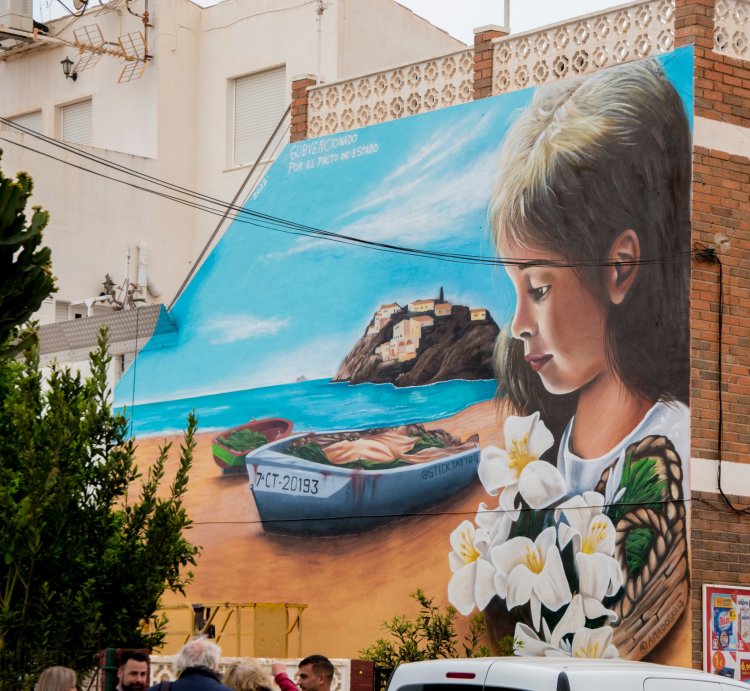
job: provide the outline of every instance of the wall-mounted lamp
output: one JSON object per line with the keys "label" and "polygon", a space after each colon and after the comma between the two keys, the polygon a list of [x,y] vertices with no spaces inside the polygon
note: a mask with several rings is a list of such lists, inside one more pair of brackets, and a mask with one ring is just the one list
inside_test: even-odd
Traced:
{"label": "wall-mounted lamp", "polygon": [[65,77],[73,80],[74,82],[77,78],[77,72],[73,71],[73,61],[66,56],[61,62],[61,63]]}

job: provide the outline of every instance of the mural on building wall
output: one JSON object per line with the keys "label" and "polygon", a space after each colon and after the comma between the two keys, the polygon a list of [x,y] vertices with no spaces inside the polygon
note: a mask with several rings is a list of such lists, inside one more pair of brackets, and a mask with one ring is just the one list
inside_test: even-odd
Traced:
{"label": "mural on building wall", "polygon": [[[205,433],[196,460],[210,488],[202,508],[216,517],[227,511],[217,480],[248,482],[243,539],[250,552],[274,559],[277,574],[290,554],[314,556],[336,578],[359,551],[385,559],[394,545],[414,545],[391,578],[440,579],[448,599],[464,615],[483,609],[493,640],[512,632],[523,643],[520,654],[646,657],[667,636],[687,607],[686,473],[689,456],[688,349],[690,138],[692,51],[683,48],[658,60],[625,64],[580,80],[526,90],[369,128],[288,145],[171,312],[180,329],[175,349],[143,351],[115,391],[140,437],[175,432],[194,408]],[[256,580],[221,598],[325,602],[326,595],[293,573],[266,585],[254,561]],[[243,557],[216,546],[211,558],[239,566]],[[385,587],[373,573],[356,582],[376,595]],[[375,610],[375,626],[393,612]],[[399,585],[406,592],[424,580]]]}

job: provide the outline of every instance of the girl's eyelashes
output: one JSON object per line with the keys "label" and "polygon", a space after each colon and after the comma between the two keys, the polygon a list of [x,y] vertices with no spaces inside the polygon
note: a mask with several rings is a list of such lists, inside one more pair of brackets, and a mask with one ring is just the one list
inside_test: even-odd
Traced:
{"label": "girl's eyelashes", "polygon": [[551,285],[543,285],[535,288],[529,285],[528,292],[534,301],[540,301],[549,292]]}

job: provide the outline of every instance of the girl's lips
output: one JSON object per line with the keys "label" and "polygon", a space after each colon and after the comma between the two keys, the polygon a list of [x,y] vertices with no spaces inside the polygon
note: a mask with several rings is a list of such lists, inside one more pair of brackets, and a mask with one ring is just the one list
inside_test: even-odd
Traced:
{"label": "girl's lips", "polygon": [[525,360],[530,366],[533,371],[536,372],[540,371],[548,361],[552,359],[552,354],[542,355],[538,355],[530,354],[525,356]]}

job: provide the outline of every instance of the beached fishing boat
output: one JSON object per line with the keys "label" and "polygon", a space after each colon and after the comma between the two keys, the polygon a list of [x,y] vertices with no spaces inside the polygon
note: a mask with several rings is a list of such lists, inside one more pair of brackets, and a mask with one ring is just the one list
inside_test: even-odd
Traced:
{"label": "beached fishing boat", "polygon": [[222,474],[246,472],[245,458],[249,451],[253,451],[270,442],[274,442],[291,434],[294,425],[291,421],[281,418],[266,418],[251,421],[242,425],[225,430],[212,438],[212,450],[214,461],[222,470]]}
{"label": "beached fishing boat", "polygon": [[440,430],[427,430],[421,425],[406,425],[399,427],[324,433],[295,434],[248,453],[246,460],[251,489],[264,529],[270,532],[296,535],[321,536],[360,532],[402,517],[423,511],[463,489],[477,478],[480,449],[476,435],[463,442]]}

